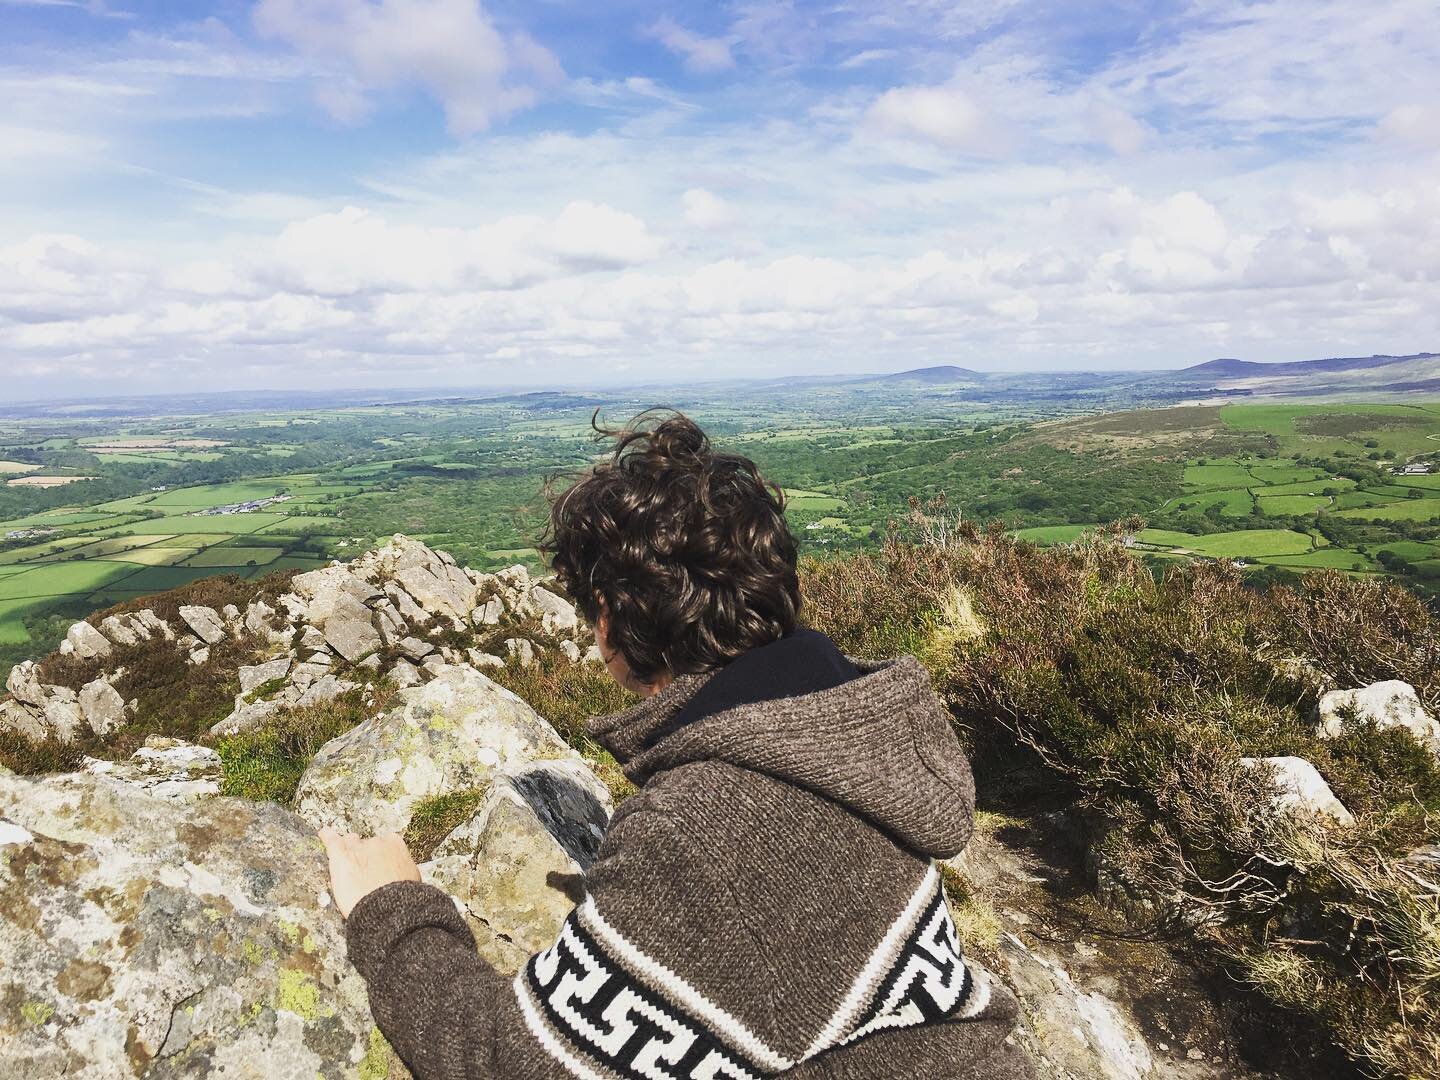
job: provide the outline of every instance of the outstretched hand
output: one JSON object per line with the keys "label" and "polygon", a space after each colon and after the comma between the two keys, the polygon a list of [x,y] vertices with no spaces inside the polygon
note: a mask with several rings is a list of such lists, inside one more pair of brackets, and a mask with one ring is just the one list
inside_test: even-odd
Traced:
{"label": "outstretched hand", "polygon": [[356,904],[365,896],[384,885],[400,881],[420,881],[419,871],[402,838],[394,834],[366,838],[325,827],[318,834],[328,853],[332,896],[342,916],[348,917]]}

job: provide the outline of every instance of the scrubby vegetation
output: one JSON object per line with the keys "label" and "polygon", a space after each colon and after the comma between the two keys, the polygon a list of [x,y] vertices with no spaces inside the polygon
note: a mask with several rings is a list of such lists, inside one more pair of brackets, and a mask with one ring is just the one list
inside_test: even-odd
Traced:
{"label": "scrubby vegetation", "polygon": [[[879,657],[903,651],[922,657],[979,760],[994,752],[1026,753],[1066,792],[1091,832],[1101,884],[1152,932],[1193,935],[1210,964],[1255,988],[1277,1006],[1312,1017],[1354,1060],[1378,1072],[1414,1077],[1440,1074],[1440,885],[1409,853],[1439,840],[1440,776],[1434,758],[1407,733],[1353,727],[1334,741],[1316,739],[1311,718],[1318,669],[1350,687],[1393,677],[1410,681],[1432,711],[1440,704],[1440,623],[1421,601],[1394,584],[1317,571],[1293,586],[1256,590],[1227,563],[1179,564],[1156,577],[1120,541],[1137,523],[1086,536],[1070,546],[1041,550],[997,530],[981,531],[916,507],[909,523],[879,550],[808,564],[805,576],[809,621],[854,654]],[[1241,758],[1300,756],[1314,763],[1357,820],[1348,827],[1294,818],[1275,809],[1272,776]]]}
{"label": "scrubby vegetation", "polygon": [[281,710],[275,718],[253,731],[221,738],[215,743],[223,765],[222,794],[290,804],[306,768],[325,744],[384,709],[388,692],[377,694],[374,687],[352,689],[327,703]]}
{"label": "scrubby vegetation", "polygon": [[469,819],[478,807],[484,793],[480,790],[472,789],[441,794],[422,800],[416,804],[404,835],[407,847],[417,861],[425,861],[449,834]]}

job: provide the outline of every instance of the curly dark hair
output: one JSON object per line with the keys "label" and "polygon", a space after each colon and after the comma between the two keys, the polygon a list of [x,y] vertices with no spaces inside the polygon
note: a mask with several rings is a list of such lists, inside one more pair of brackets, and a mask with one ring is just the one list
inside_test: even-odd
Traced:
{"label": "curly dark hair", "polygon": [[707,436],[693,420],[672,409],[647,409],[618,429],[601,426],[597,409],[590,420],[598,441],[614,440],[613,453],[557,496],[547,482],[551,518],[537,546],[550,557],[559,584],[593,626],[604,603],[611,640],[638,679],[648,682],[663,671],[674,675],[715,669],[748,650],[785,636],[796,627],[801,601],[796,565],[797,544],[785,521],[783,489],[763,479],[753,461],[741,455],[714,451]]}

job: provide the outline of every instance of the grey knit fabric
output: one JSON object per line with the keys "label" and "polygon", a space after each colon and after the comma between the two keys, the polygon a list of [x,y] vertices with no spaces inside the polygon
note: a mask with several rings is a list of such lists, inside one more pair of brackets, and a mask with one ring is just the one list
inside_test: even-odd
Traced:
{"label": "grey knit fabric", "polygon": [[646,745],[712,674],[686,675],[633,708],[592,721],[592,730],[642,789],[619,808],[586,882],[587,894],[552,948],[534,958],[515,980],[503,978],[476,956],[472,937],[443,892],[411,882],[385,886],[357,904],[347,926],[351,958],[368,983],[377,1024],[420,1080],[527,1079],[568,1077],[739,1080],[781,1075],[798,1080],[1024,1078],[1034,1075],[1022,1054],[1005,1041],[1017,1016],[1014,998],[982,970],[961,960],[932,860],[957,853],[969,838],[974,807],[971,770],[922,665],[909,656],[872,664],[853,658],[862,675],[830,690],[742,706],[704,717]]}

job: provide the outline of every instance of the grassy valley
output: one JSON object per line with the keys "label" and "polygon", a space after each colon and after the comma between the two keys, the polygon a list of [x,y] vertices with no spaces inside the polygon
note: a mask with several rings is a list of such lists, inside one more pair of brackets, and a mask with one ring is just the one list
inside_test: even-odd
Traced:
{"label": "grassy valley", "polygon": [[1126,543],[1156,566],[1179,559],[1230,559],[1259,580],[1282,580],[1314,568],[1397,578],[1426,594],[1440,582],[1440,399],[1365,402],[1186,405],[1077,413],[1077,408],[991,400],[948,373],[942,378],[843,383],[743,384],[599,394],[543,393],[158,418],[29,416],[0,421],[0,452],[9,482],[0,487],[0,668],[51,649],[70,622],[98,609],[220,573],[249,578],[282,568],[308,569],[356,553],[395,531],[411,534],[481,568],[539,560],[532,545],[545,513],[542,490],[592,461],[591,413],[618,422],[654,401],[695,414],[721,444],[752,456],[786,492],[792,526],[810,554],[874,548],[912,501],[938,500],[967,521],[997,521],[1040,546],[1072,542],[1090,528],[1129,521]]}

